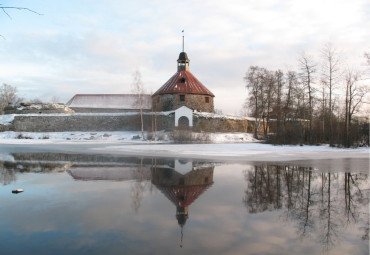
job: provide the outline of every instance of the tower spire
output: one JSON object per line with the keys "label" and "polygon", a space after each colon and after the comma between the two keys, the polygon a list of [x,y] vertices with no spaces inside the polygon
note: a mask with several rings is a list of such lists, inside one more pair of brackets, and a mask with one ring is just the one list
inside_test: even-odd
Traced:
{"label": "tower spire", "polygon": [[182,30],[182,52],[184,52],[184,30]]}
{"label": "tower spire", "polygon": [[190,60],[189,60],[187,55],[184,50],[184,30],[182,30],[182,52],[181,52],[177,61],[178,63],[178,71],[183,71],[181,70],[189,71],[189,64]]}

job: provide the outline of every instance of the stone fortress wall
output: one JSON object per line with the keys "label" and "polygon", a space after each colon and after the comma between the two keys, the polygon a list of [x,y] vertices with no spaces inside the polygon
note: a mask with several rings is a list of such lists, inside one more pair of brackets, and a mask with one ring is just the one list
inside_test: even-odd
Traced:
{"label": "stone fortress wall", "polygon": [[[54,114],[46,114],[38,115],[34,114],[14,115],[13,125],[7,126],[6,130],[10,130],[18,132],[57,132],[80,131],[132,131],[141,130],[140,117],[139,113],[133,113],[131,114]],[[250,119],[243,119],[222,117],[209,115],[205,116],[193,114],[193,126],[192,130],[196,132],[253,132],[254,125],[254,121]],[[143,118],[145,131],[152,131],[155,124],[157,130],[164,130],[169,131],[175,129],[175,118],[174,114],[159,114],[155,116],[150,113],[144,113]]]}
{"label": "stone fortress wall", "polygon": [[[79,114],[72,114],[70,115],[38,115],[15,115],[13,123],[14,131],[19,132],[55,132],[78,131],[84,131],[88,132],[93,131],[124,131],[141,130],[140,114],[127,115],[113,114],[108,115],[106,114],[83,115]],[[173,122],[174,124],[174,116],[170,116],[158,115],[156,121],[158,130],[166,129],[170,129]],[[143,114],[144,128],[149,131],[151,128],[155,118],[148,114]]]}

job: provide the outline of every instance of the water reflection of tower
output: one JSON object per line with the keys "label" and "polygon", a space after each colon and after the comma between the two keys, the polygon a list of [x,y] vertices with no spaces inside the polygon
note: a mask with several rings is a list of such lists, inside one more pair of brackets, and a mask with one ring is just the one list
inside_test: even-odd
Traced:
{"label": "water reflection of tower", "polygon": [[196,164],[190,161],[184,161],[176,160],[174,168],[167,165],[153,165],[152,170],[152,182],[176,207],[176,218],[181,228],[181,243],[182,241],[182,230],[189,216],[188,208],[195,200],[213,184],[213,176],[214,166],[211,164]]}

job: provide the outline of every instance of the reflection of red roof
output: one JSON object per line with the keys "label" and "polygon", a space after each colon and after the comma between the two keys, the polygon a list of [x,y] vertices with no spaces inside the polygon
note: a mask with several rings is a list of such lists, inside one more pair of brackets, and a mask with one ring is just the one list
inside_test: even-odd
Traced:
{"label": "reflection of red roof", "polygon": [[198,80],[195,77],[190,71],[182,70],[176,73],[157,91],[152,95],[169,94],[182,93],[191,94],[197,94],[208,95],[214,97],[214,94],[210,91]]}
{"label": "reflection of red roof", "polygon": [[209,184],[202,185],[182,186],[158,186],[156,185],[158,189],[160,189],[163,194],[175,205],[178,207],[185,207],[189,206],[205,191],[213,184],[211,183]]}

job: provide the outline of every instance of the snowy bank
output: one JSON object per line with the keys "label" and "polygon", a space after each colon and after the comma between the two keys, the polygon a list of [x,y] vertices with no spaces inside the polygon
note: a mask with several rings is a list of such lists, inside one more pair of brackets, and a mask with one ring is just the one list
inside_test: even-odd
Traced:
{"label": "snowy bank", "polygon": [[[134,138],[140,133],[136,132],[116,132],[106,133],[96,132],[94,133],[78,133],[38,134],[40,138],[46,135],[50,135],[49,139],[8,139],[0,138],[0,152],[25,152],[30,151],[99,154],[124,155],[156,157],[163,157],[186,158],[222,161],[259,162],[280,162],[301,160],[324,160],[326,163],[342,165],[342,160],[352,160],[365,162],[362,168],[368,171],[369,165],[369,148],[347,149],[332,148],[328,146],[277,146],[252,142],[226,143],[179,144],[169,143],[169,140],[165,140],[153,142]],[[238,134],[231,137],[225,134],[218,134],[220,141],[231,140],[236,139]],[[74,137],[74,140],[62,139],[64,137]],[[9,135],[15,135],[10,132],[4,132],[0,135],[6,133]],[[53,135],[57,137],[60,139],[53,139]],[[24,136],[29,135],[25,133]]]}
{"label": "snowy bank", "polygon": [[369,148],[349,149],[344,149],[332,148],[328,146],[276,146],[267,144],[253,143],[241,143],[237,144],[154,144],[149,146],[145,145],[107,145],[103,148],[99,147],[91,147],[91,151],[101,152],[114,154],[137,155],[141,155],[165,157],[194,158],[203,159],[233,160],[242,161],[266,161],[275,162],[298,160],[328,159],[332,160],[343,159],[364,159],[369,160]]}
{"label": "snowy bank", "polygon": [[192,144],[174,144],[170,138],[170,134],[162,131],[157,133],[158,141],[149,141],[140,138],[141,132],[137,131],[127,131],[123,132],[51,132],[47,133],[13,132],[0,132],[0,152],[24,152],[29,151],[77,153],[122,155],[157,157],[163,157],[186,158],[221,161],[254,162],[277,162],[311,160],[323,162],[327,164],[335,165],[343,169],[347,169],[348,160],[351,161],[362,162],[361,167],[362,171],[369,172],[369,148],[347,149],[332,148],[328,146],[277,146],[258,143],[249,133],[197,133],[198,137],[204,135],[210,143]]}
{"label": "snowy bank", "polygon": [[[141,131],[117,131],[95,132],[19,132],[7,131],[5,132],[0,132],[0,144],[36,144],[55,143],[63,141],[72,143],[85,142],[116,143],[151,143],[149,144],[158,143],[172,143],[171,136],[171,132],[157,131],[155,141],[147,140],[141,138]],[[193,137],[197,137],[201,141],[206,141],[212,143],[234,143],[255,142],[259,141],[253,138],[252,134],[246,133],[197,133],[193,132]],[[153,138],[153,133],[144,132],[144,138],[151,136]]]}

